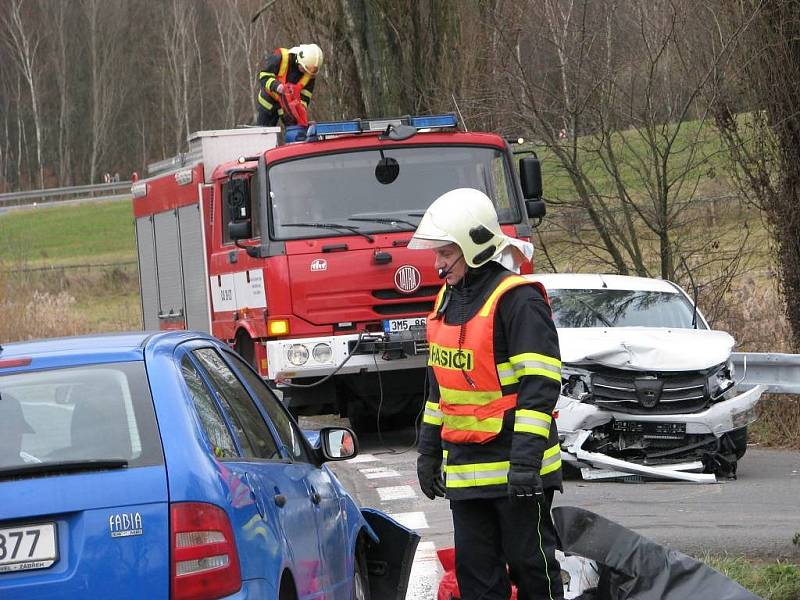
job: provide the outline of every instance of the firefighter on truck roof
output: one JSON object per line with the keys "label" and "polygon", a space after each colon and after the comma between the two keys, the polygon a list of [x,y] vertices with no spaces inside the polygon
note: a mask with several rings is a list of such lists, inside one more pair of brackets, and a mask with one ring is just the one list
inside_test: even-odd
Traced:
{"label": "firefighter on truck roof", "polygon": [[554,412],[561,385],[561,366],[558,339],[544,287],[514,273],[521,261],[532,256],[532,245],[503,235],[492,201],[479,190],[463,188],[444,193],[427,209],[408,247],[433,250],[439,275],[445,282],[427,322],[431,383],[420,435],[417,468],[420,488],[428,498],[448,497],[453,517],[457,578],[462,600],[506,600],[511,593],[507,564],[521,600],[534,599],[562,600],[563,592],[559,563],[555,559],[556,533],[549,513],[554,491],[562,491],[560,450]]}
{"label": "firefighter on truck roof", "polygon": [[294,86],[304,107],[307,108],[312,96],[315,80],[324,58],[321,48],[315,44],[304,44],[290,49],[278,48],[264,59],[258,76],[259,82],[257,125],[262,126],[276,126],[280,117],[286,126],[296,125],[293,115],[286,114],[281,104],[281,96],[286,93],[288,86]]}

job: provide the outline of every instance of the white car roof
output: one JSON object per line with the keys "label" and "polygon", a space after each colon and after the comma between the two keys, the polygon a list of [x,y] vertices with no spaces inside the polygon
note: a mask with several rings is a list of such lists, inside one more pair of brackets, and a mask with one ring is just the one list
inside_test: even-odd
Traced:
{"label": "white car roof", "polygon": [[529,279],[541,282],[547,290],[566,289],[606,289],[663,292],[676,294],[680,293],[673,284],[665,280],[641,277],[605,274],[561,273],[556,274],[542,274],[524,275]]}

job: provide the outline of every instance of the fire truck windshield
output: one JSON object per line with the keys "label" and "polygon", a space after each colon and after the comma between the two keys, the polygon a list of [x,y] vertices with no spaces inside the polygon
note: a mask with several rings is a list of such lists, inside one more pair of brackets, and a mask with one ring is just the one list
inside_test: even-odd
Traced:
{"label": "fire truck windshield", "polygon": [[[411,147],[384,149],[382,153],[374,149],[307,157],[274,164],[269,171],[271,237],[280,240],[319,237],[320,231],[314,223],[350,223],[358,226],[359,233],[371,233],[413,230],[427,207],[444,192],[461,187],[470,187],[482,190],[494,201],[501,223],[519,223],[521,216],[515,197],[512,174],[503,152],[493,148],[474,146],[415,146]],[[386,177],[379,164],[389,158],[394,170],[390,177]],[[331,228],[325,235],[352,235],[351,230]]]}

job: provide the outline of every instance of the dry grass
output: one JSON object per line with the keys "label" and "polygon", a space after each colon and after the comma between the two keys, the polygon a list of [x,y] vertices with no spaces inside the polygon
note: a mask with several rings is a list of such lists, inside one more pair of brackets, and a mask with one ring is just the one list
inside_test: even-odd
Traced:
{"label": "dry grass", "polygon": [[30,271],[21,263],[10,265],[0,263],[0,342],[85,334],[90,333],[141,329],[137,273],[135,268],[121,267],[101,268],[91,267],[75,270],[56,268],[43,271]]}

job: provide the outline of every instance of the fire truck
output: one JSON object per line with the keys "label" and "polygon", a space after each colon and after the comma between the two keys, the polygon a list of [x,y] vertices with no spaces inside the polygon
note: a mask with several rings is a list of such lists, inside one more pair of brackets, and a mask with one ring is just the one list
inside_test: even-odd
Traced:
{"label": "fire truck", "polygon": [[198,132],[189,137],[189,152],[149,166],[148,176],[132,185],[144,327],[148,329],[190,329],[206,331],[231,344],[265,379],[283,392],[283,399],[296,414],[338,413],[349,418],[357,429],[373,428],[379,418],[412,420],[421,410],[426,383],[426,317],[442,284],[435,271],[431,253],[409,250],[406,246],[427,207],[442,193],[461,186],[481,189],[494,201],[504,233],[523,239],[531,238],[531,221],[544,215],[539,161],[533,154],[519,159],[517,170],[510,142],[496,134],[459,131],[455,114],[312,123],[303,141],[279,144],[280,128],[247,128]]}

